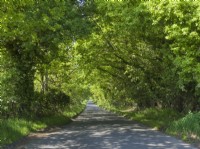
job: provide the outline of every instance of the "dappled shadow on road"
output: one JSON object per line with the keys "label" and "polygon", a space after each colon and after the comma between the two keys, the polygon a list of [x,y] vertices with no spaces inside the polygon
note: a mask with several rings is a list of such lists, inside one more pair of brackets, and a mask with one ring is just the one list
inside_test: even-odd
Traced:
{"label": "dappled shadow on road", "polygon": [[30,148],[49,149],[53,148],[62,149],[192,149],[191,146],[181,141],[169,136],[163,134],[129,120],[124,119],[123,117],[119,117],[114,114],[105,111],[97,107],[91,103],[86,109],[78,118],[74,120],[74,122],[67,126],[63,129],[53,132],[40,134],[32,138],[28,144],[24,145],[25,148]]}

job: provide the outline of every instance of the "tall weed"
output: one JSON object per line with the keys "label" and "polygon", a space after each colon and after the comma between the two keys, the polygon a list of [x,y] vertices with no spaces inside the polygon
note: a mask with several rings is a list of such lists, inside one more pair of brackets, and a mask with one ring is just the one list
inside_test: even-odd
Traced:
{"label": "tall weed", "polygon": [[177,135],[183,138],[184,139],[191,139],[189,138],[196,139],[200,139],[200,112],[194,113],[189,112],[186,116],[178,120],[173,122],[167,130],[168,133],[175,135]]}

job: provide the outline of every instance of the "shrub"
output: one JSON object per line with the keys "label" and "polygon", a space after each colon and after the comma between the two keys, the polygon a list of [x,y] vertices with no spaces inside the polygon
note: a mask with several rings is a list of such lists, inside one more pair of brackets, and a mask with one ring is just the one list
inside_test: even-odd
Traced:
{"label": "shrub", "polygon": [[62,112],[62,111],[66,105],[70,103],[70,97],[63,92],[56,89],[50,89],[47,93],[43,94],[39,92],[36,92],[35,95],[35,99],[32,103],[31,108],[35,116],[40,117],[51,115],[57,114]]}

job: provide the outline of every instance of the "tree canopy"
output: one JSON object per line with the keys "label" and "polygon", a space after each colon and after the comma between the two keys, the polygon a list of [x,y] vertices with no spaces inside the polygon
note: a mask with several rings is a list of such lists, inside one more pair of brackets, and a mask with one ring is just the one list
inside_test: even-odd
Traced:
{"label": "tree canopy", "polygon": [[[105,104],[118,107],[129,106],[135,106],[140,109],[150,107],[157,107],[162,108],[167,107],[182,111],[194,111],[199,109],[200,103],[200,53],[199,49],[200,35],[199,37],[200,29],[199,25],[200,17],[200,4],[196,1],[172,1],[168,0],[162,1],[94,1],[48,0],[0,0],[0,7],[0,115],[4,117],[20,115],[22,113],[31,113],[35,107],[42,106],[40,113],[47,114],[53,107],[58,111],[71,98],[72,102],[77,102],[84,98],[87,99],[91,98],[101,104]],[[59,98],[66,102],[62,102]]]}

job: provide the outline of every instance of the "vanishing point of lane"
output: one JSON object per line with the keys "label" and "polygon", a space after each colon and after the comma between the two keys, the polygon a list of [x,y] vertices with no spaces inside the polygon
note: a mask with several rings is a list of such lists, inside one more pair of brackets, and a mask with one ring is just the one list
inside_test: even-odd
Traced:
{"label": "vanishing point of lane", "polygon": [[98,107],[90,101],[89,101],[86,108],[84,112],[75,119],[74,119],[72,123],[60,129],[49,132],[42,133],[33,137],[25,143],[19,147],[16,148],[20,149],[196,149],[189,144],[182,142],[182,141],[146,127],[135,122],[116,115],[112,113],[106,111]]}

